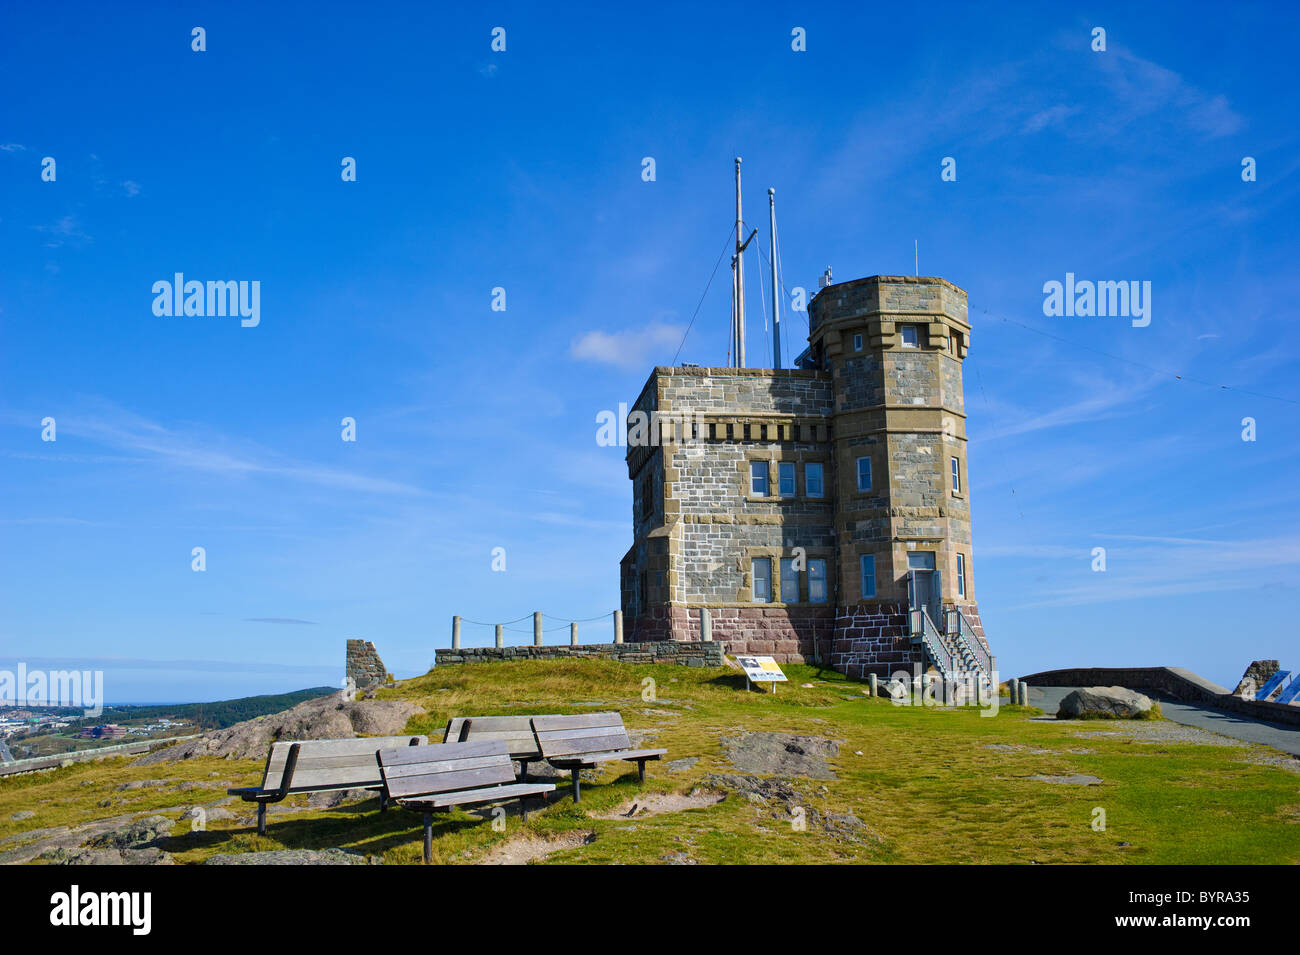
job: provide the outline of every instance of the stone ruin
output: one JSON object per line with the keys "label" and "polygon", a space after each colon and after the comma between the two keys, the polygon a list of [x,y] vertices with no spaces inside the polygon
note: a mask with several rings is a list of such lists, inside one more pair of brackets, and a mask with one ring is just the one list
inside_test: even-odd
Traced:
{"label": "stone ruin", "polygon": [[373,642],[360,639],[348,639],[346,653],[346,676],[357,691],[361,691],[386,683],[388,679],[388,672],[377,652]]}
{"label": "stone ruin", "polygon": [[1249,665],[1232,695],[1248,699],[1253,699],[1257,690],[1280,670],[1280,662],[1276,660],[1256,660]]}

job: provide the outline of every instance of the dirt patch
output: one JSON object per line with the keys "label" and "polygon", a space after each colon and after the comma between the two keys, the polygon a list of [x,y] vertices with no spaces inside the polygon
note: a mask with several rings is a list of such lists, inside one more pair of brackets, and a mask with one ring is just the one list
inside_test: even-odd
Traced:
{"label": "dirt patch", "polygon": [[675,812],[708,807],[720,803],[726,798],[726,794],[718,791],[696,788],[687,794],[674,793],[645,795],[626,801],[611,812],[595,816],[595,818],[610,820],[640,818]]}
{"label": "dirt patch", "polygon": [[745,772],[776,776],[832,780],[837,778],[827,760],[838,755],[838,741],[814,736],[765,732],[743,733],[722,739],[722,745],[728,758],[734,767]]}
{"label": "dirt patch", "polygon": [[493,847],[478,863],[482,865],[524,865],[544,859],[554,854],[588,844],[595,840],[595,833],[591,831],[577,831],[546,838],[529,835],[518,837]]}

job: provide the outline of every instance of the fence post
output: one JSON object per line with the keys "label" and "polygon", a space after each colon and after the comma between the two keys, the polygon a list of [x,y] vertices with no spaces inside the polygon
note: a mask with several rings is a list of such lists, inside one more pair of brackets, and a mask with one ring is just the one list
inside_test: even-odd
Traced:
{"label": "fence post", "polygon": [[538,611],[533,613],[534,646],[539,647],[543,645],[543,629],[542,612]]}
{"label": "fence post", "polygon": [[614,627],[614,642],[621,645],[624,641],[623,626],[623,614],[621,610],[615,610],[613,613]]}
{"label": "fence post", "polygon": [[578,646],[578,622],[571,622],[570,629],[570,646]]}
{"label": "fence post", "polygon": [[706,607],[700,608],[700,629],[702,642],[712,642],[712,634],[711,615],[710,610]]}
{"label": "fence post", "polygon": [[1017,705],[1018,701],[1018,692],[1019,680],[1016,678],[1011,678],[1008,682],[1010,705]]}
{"label": "fence post", "polygon": [[869,676],[869,680],[870,694],[873,699],[878,696],[878,677],[876,673],[872,672]]}
{"label": "fence post", "polygon": [[461,643],[461,616],[455,615],[452,621],[452,649],[460,649]]}
{"label": "fence post", "polygon": [[1019,681],[1018,685],[1019,687],[1020,705],[1025,706],[1029,705],[1029,685],[1023,681]]}
{"label": "fence post", "polygon": [[495,644],[497,648],[502,648],[504,644],[503,630],[504,628],[502,624],[497,624],[495,628]]}

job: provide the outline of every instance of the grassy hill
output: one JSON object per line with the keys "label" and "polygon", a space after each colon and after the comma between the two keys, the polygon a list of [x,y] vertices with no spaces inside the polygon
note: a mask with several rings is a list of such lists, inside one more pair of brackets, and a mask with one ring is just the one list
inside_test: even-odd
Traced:
{"label": "grassy hill", "polygon": [[77,721],[76,726],[116,722],[120,723],[165,718],[191,720],[201,730],[224,728],[260,716],[281,712],[308,700],[340,691],[338,687],[321,686],[278,694],[260,695],[213,702],[152,705],[126,705],[105,707],[101,715]]}
{"label": "grassy hill", "polygon": [[[542,855],[550,862],[859,863],[1187,863],[1300,862],[1300,779],[1277,752],[1163,724],[1070,723],[1031,719],[1036,711],[1005,707],[992,719],[970,710],[904,707],[864,696],[863,686],[830,671],[788,665],[789,682],[773,693],[746,693],[738,672],[587,660],[445,667],[380,693],[417,702],[429,711],[407,727],[439,739],[448,716],[618,710],[647,744],[669,749],[665,764],[650,763],[647,784],[637,786],[634,766],[619,764],[601,771],[575,807],[559,779],[562,798],[524,824],[512,813],[502,833],[469,812],[436,817],[434,847],[438,861],[463,864],[502,854]],[[196,759],[172,766],[133,767],[118,759],[0,783],[0,837],[127,812],[164,811],[220,800],[227,784],[246,785],[260,779],[261,762]],[[200,862],[212,853],[339,846],[404,864],[420,861],[419,815],[396,810],[380,815],[374,799],[314,810],[296,796],[271,817],[267,838],[249,832],[246,804],[226,804],[236,818],[214,822],[202,833],[179,821],[164,847],[179,862]],[[837,752],[826,759],[834,778],[770,778],[732,764],[745,733],[791,733],[836,742]],[[121,791],[122,784],[162,776],[169,785]],[[627,816],[631,803],[654,809],[662,797],[670,812]],[[1081,776],[1101,780],[1092,786],[1043,781]],[[1098,808],[1105,813],[1105,831],[1094,829]],[[35,813],[19,823],[10,818],[20,809]]]}

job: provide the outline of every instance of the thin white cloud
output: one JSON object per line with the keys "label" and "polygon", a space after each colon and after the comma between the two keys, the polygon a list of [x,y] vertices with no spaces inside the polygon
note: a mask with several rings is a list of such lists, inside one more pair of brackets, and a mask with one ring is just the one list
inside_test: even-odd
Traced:
{"label": "thin white cloud", "polygon": [[572,342],[570,355],[579,360],[607,364],[626,369],[643,369],[660,361],[670,361],[682,340],[685,328],[679,324],[655,323],[645,327],[610,333],[602,331],[589,331]]}

